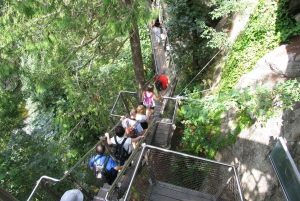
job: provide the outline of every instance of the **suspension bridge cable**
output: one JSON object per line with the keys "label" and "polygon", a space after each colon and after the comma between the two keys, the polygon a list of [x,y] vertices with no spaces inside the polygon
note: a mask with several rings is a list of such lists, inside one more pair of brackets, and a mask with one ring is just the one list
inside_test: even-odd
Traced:
{"label": "suspension bridge cable", "polygon": [[225,46],[224,44],[217,53],[212,57],[210,61],[208,61],[208,62],[198,73],[184,88],[178,95],[178,96],[192,83],[198,76],[210,63],[222,50]]}

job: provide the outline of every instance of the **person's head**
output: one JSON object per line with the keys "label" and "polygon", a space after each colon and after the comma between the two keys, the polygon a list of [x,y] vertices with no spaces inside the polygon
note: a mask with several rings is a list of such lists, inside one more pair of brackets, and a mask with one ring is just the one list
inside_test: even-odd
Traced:
{"label": "person's head", "polygon": [[125,133],[125,129],[121,126],[117,126],[115,129],[115,134],[119,137],[123,137]]}
{"label": "person's head", "polygon": [[140,114],[145,114],[145,109],[143,105],[139,105],[137,108],[137,113]]}
{"label": "person's head", "polygon": [[161,71],[161,74],[165,74],[165,70],[163,68]]}
{"label": "person's head", "polygon": [[135,117],[137,112],[136,109],[132,109],[130,112],[130,116],[131,116]]}
{"label": "person's head", "polygon": [[105,152],[105,146],[104,146],[101,144],[100,144],[96,146],[96,153],[99,155],[103,155]]}
{"label": "person's head", "polygon": [[60,200],[61,201],[83,201],[83,195],[80,190],[76,189],[71,189],[73,190],[69,190],[64,193]]}
{"label": "person's head", "polygon": [[152,84],[149,84],[147,87],[147,91],[149,92],[153,92],[154,88]]}

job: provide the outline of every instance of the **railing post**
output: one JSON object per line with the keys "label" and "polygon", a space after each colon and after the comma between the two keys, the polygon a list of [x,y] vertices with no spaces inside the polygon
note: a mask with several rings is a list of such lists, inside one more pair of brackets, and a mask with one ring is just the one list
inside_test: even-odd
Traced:
{"label": "railing post", "polygon": [[123,102],[123,104],[128,114],[130,114],[130,112],[128,108],[128,104],[126,103],[124,98],[122,94],[120,94],[120,96]]}
{"label": "railing post", "polygon": [[114,126],[116,124],[115,121],[114,121],[112,116],[110,116],[110,119]]}
{"label": "railing post", "polygon": [[75,179],[70,173],[68,176],[68,177],[78,189],[82,191],[83,194],[87,196],[90,200],[93,200],[93,196],[82,187]]}

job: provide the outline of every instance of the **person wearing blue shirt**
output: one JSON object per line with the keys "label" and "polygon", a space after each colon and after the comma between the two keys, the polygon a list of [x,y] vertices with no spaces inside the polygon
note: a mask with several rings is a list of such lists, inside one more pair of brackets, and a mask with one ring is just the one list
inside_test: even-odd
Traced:
{"label": "person wearing blue shirt", "polygon": [[118,170],[122,170],[122,166],[118,166],[116,162],[114,161],[112,157],[104,155],[105,151],[105,146],[104,146],[100,144],[96,146],[96,155],[91,157],[89,163],[90,169],[93,171],[95,171],[95,164],[100,165],[102,165],[105,161],[106,157],[109,157],[108,161],[105,167],[106,169],[110,174],[111,178],[106,180],[109,185],[111,185],[117,176]]}

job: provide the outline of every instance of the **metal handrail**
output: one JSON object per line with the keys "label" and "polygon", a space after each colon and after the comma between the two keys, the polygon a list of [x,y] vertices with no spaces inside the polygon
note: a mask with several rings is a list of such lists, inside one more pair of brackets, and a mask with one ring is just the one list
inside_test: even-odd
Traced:
{"label": "metal handrail", "polygon": [[[212,160],[187,154],[181,152],[177,152],[175,151],[162,148],[150,145],[145,145],[142,150],[142,152],[136,165],[135,169],[128,187],[124,198],[123,200],[126,200],[129,194],[130,189],[132,185],[138,170],[139,166],[140,163],[145,150],[147,148],[155,149],[166,152],[179,155],[186,157],[195,159],[200,160],[211,163],[224,166],[227,167],[232,168],[237,182],[239,182],[238,177],[237,171],[235,166],[233,165],[228,164]],[[242,201],[244,200],[241,189],[239,185],[237,185],[240,198]]]}
{"label": "metal handrail", "polygon": [[[173,64],[172,67],[173,75],[176,76],[177,74],[176,66],[174,62],[173,55],[171,48],[171,46],[169,41],[168,32],[166,26],[164,22],[165,21],[163,15],[159,14],[161,15],[162,22],[164,23],[162,23],[164,28],[163,29],[165,33],[166,37],[166,39],[167,45],[164,45],[166,46],[165,47],[166,50],[166,47],[168,45],[170,47],[169,52],[170,52],[169,56],[170,58],[170,62],[171,60],[170,65],[171,63]],[[165,10],[164,11],[163,6],[160,6],[160,7],[162,11],[162,13],[166,11]],[[159,3],[161,4],[160,1]]]}
{"label": "metal handrail", "polygon": [[[112,193],[121,179],[124,174],[126,170],[126,168],[122,168],[118,175],[118,176],[113,183],[107,193],[105,197],[105,200],[109,200],[109,197]],[[140,140],[137,145],[136,147],[126,162],[123,166],[124,167],[128,167],[128,166],[135,156],[142,144],[143,144],[144,140]],[[151,131],[152,128],[156,123],[155,119],[153,119],[147,129],[143,135],[143,136],[147,137]]]}
{"label": "metal handrail", "polygon": [[[123,104],[125,104],[123,99],[122,94],[127,94],[125,93],[129,94],[140,95],[136,92],[129,91],[125,91],[121,90],[118,94],[117,99],[116,99],[112,109],[111,108],[110,114],[109,116],[111,120],[113,123],[114,125],[115,123],[111,117],[121,117],[125,115],[126,114],[119,115],[121,114],[113,114],[115,110],[117,103],[119,100],[121,98],[123,102]],[[126,104],[125,107],[127,108],[125,108],[128,112],[129,114],[129,108],[126,107]],[[140,97],[136,97],[137,99]],[[138,102],[137,103],[138,105]]]}
{"label": "metal handrail", "polygon": [[[156,74],[158,74],[158,70],[157,67],[158,69],[157,65],[157,61],[155,51],[152,47],[153,58],[154,56],[155,68]],[[154,41],[152,37],[153,37],[152,34],[152,29],[150,25],[148,26],[149,30],[150,37],[150,41],[152,45],[153,48],[153,41]]]}
{"label": "metal handrail", "polygon": [[[49,180],[55,183],[61,182],[77,168],[86,158],[89,155],[95,150],[96,146],[102,143],[105,141],[105,137],[103,137],[79,160],[72,168],[68,171],[59,179],[53,178],[45,175],[41,176],[39,180],[37,182],[33,190],[27,200],[28,201],[30,201],[33,196],[35,193],[40,184],[43,180]],[[109,132],[112,132],[115,128],[115,127],[119,125],[119,123],[115,125]],[[111,156],[111,157],[115,158],[112,156]]]}

